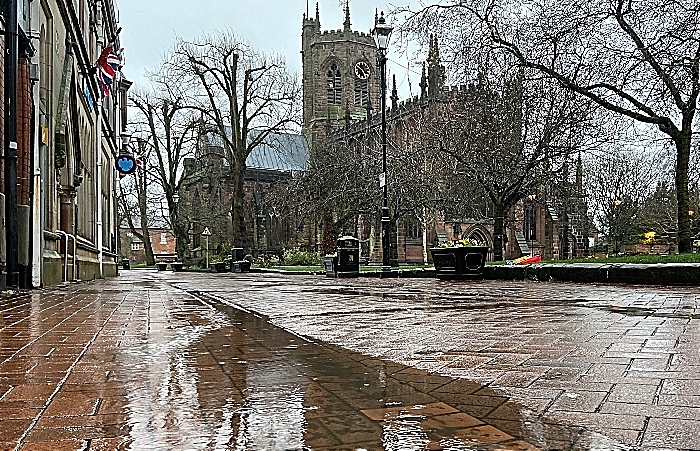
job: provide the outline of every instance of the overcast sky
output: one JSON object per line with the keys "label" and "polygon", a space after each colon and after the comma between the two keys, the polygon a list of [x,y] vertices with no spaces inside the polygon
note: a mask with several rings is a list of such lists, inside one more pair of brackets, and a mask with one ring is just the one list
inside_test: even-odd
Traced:
{"label": "overcast sky", "polygon": [[[123,72],[127,78],[139,84],[147,83],[145,76],[146,71],[157,67],[177,36],[188,40],[210,32],[229,28],[248,40],[257,49],[274,51],[284,55],[291,70],[301,72],[301,33],[302,15],[306,12],[307,0],[116,0],[120,23],[123,28],[121,35],[121,43],[125,50],[125,66]],[[373,25],[375,8],[386,11],[390,2],[386,0],[350,0],[352,30],[368,32]],[[319,0],[322,30],[343,28],[344,18],[340,0]],[[390,70],[396,74],[401,98],[407,97],[409,92],[405,68],[393,64]],[[392,0],[391,5],[417,4],[417,0]],[[416,94],[419,76],[412,71],[412,92]],[[315,0],[308,0],[310,15],[315,15]],[[406,67],[405,55],[401,64]],[[399,60],[398,56],[389,56],[394,60]]]}

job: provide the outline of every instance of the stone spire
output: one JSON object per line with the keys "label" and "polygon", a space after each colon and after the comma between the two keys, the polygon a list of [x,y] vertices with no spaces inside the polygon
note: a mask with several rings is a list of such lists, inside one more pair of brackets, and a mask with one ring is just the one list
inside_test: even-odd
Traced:
{"label": "stone spire", "polygon": [[397,75],[393,74],[393,82],[392,91],[390,99],[391,99],[391,105],[392,111],[396,112],[398,107],[398,99],[399,101],[396,82],[396,76]]}
{"label": "stone spire", "polygon": [[434,98],[438,96],[443,89],[444,81],[444,68],[441,64],[439,53],[438,41],[437,37],[431,34],[428,58],[427,62],[428,66],[427,76],[428,80],[428,96]]}
{"label": "stone spire", "polygon": [[575,192],[578,197],[583,197],[583,184],[582,180],[583,176],[583,168],[581,154],[579,151],[576,167],[575,182]]}
{"label": "stone spire", "polygon": [[317,1],[316,6],[316,13],[315,11],[316,17],[316,21],[319,25],[320,28],[320,15],[319,8],[319,4]]}
{"label": "stone spire", "polygon": [[344,9],[345,11],[344,32],[350,32],[351,30],[350,9],[349,4],[349,0],[346,0],[346,5]]}
{"label": "stone spire", "polygon": [[427,82],[426,71],[425,62],[423,62],[422,67],[421,79],[419,84],[421,91],[421,98],[425,98],[427,94]]}

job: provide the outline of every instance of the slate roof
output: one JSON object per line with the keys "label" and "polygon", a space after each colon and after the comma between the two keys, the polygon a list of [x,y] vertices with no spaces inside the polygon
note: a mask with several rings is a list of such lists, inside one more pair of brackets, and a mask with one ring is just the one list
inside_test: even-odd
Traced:
{"label": "slate roof", "polygon": [[[294,133],[270,133],[262,144],[255,147],[251,152],[246,161],[246,166],[251,169],[261,169],[283,171],[301,171],[307,168],[309,156],[309,150],[306,139],[303,135]],[[213,133],[209,133],[206,138],[212,146],[222,146],[222,141],[220,137]],[[251,130],[248,136],[248,143],[262,132],[259,130]],[[227,133],[230,137],[230,128],[227,128]]]}

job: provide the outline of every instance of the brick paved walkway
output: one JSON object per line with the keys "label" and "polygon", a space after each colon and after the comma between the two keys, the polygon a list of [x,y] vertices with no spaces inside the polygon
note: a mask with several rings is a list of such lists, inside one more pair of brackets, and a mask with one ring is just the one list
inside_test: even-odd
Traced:
{"label": "brick paved walkway", "polygon": [[[269,316],[273,323],[300,334],[438,374],[467,379],[498,390],[533,409],[536,414],[564,424],[588,426],[619,443],[644,449],[700,449],[700,289],[513,282],[446,282],[422,279],[338,280],[310,277],[276,276],[239,278],[199,276],[185,282],[173,275],[167,277],[184,288],[210,292],[227,301]],[[499,417],[497,409],[485,418]]]}
{"label": "brick paved walkway", "polygon": [[[0,301],[0,450],[217,449],[465,449],[619,449],[700,449],[699,290],[499,282],[451,283],[428,280],[335,280],[318,277],[172,273],[126,271],[120,278]],[[258,316],[220,306],[216,300],[257,312]],[[296,335],[275,328],[262,315]],[[318,339],[343,347],[315,344]]]}

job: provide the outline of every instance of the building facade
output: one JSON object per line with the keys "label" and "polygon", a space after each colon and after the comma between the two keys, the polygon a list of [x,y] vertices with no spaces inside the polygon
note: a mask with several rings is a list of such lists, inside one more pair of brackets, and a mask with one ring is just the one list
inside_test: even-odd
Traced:
{"label": "building facade", "polygon": [[[302,46],[304,102],[304,133],[311,145],[321,139],[329,139],[357,149],[358,157],[369,150],[379,152],[381,124],[380,84],[376,45],[371,36],[351,30],[349,6],[345,10],[346,19],[342,30],[321,31],[318,5],[315,18],[303,17]],[[575,180],[565,193],[544,185],[531,195],[524,197],[505,213],[504,258],[513,259],[523,256],[540,255],[548,260],[588,255],[588,236],[589,224],[581,182],[581,167],[579,158]],[[421,263],[430,259],[428,249],[445,240],[471,238],[493,246],[494,228],[493,212],[486,204],[480,217],[466,217],[445,212],[438,214],[427,220],[409,215],[392,220],[390,256],[398,263]],[[419,96],[399,102],[395,81],[388,95],[387,117],[390,153],[407,146],[406,142],[411,130],[419,127],[419,122],[433,120],[437,105],[460,97],[467,87],[445,87],[445,69],[441,62],[437,37],[431,37],[427,58],[423,67]],[[374,262],[381,262],[382,254],[378,215],[359,215],[347,232],[357,236],[361,240],[363,256]],[[367,62],[371,70],[367,85],[369,104],[358,104],[358,76],[364,73],[356,67],[361,62]]]}
{"label": "building facade", "polygon": [[[171,262],[177,260],[175,235],[169,228],[158,228],[150,227],[148,230],[153,254],[156,262]],[[128,258],[131,265],[145,264],[147,259],[143,241],[133,234],[129,227],[120,227],[120,238],[121,254],[123,258]]]}
{"label": "building facade", "polygon": [[[18,1],[20,51],[17,74],[18,138],[17,199],[3,198],[2,205],[17,204],[19,287],[48,286],[71,280],[89,280],[116,274],[117,226],[115,194],[117,179],[114,162],[119,150],[118,136],[125,127],[125,92],[129,82],[115,83],[103,102],[93,67],[104,47],[118,37],[117,6],[112,0],[64,0]],[[7,243],[5,229],[0,238],[0,261],[7,262]],[[8,17],[6,8],[3,12],[4,25]],[[3,60],[3,79],[8,64]]]}
{"label": "building facade", "polygon": [[319,7],[317,3],[315,18],[303,16],[302,33],[303,98],[303,133],[311,144],[315,140],[325,137],[329,129],[335,129],[346,124],[365,119],[372,114],[372,110],[380,105],[380,75],[377,65],[377,50],[374,40],[370,34],[352,30],[349,3],[345,8],[345,20],[342,29],[321,31],[321,27]]}

